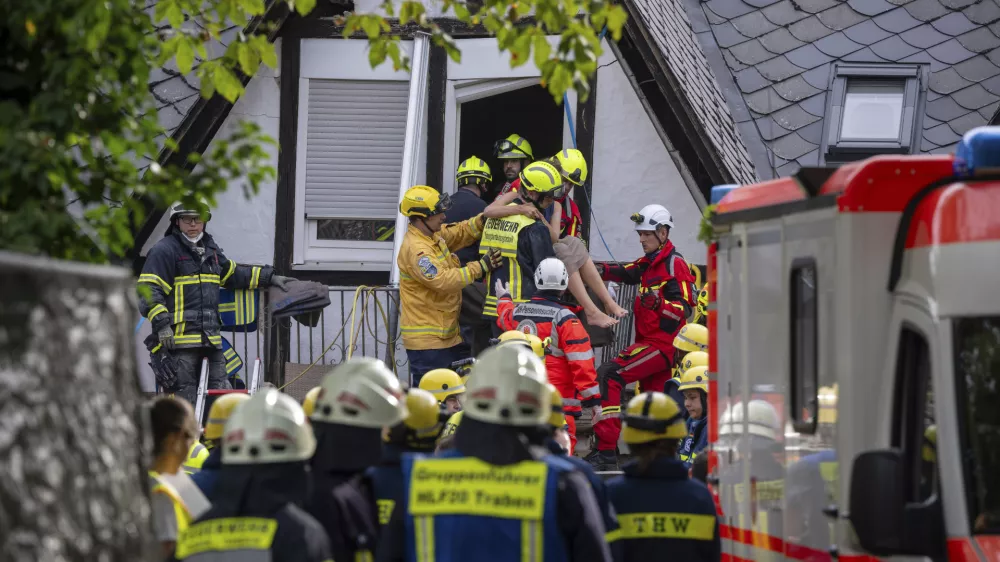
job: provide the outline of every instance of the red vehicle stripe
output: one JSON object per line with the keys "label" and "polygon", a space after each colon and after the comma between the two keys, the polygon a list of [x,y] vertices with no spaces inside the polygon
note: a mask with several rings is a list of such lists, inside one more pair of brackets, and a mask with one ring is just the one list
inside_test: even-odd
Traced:
{"label": "red vehicle stripe", "polygon": [[975,540],[980,549],[988,562],[996,562],[1000,561],[1000,536],[982,535],[975,537]]}
{"label": "red vehicle stripe", "polygon": [[841,193],[838,199],[839,212],[902,212],[905,206],[915,193],[934,181],[952,175],[952,156],[932,156],[910,156],[903,158],[896,156],[886,156],[870,159],[858,164],[856,168],[850,169],[841,174],[836,172],[824,185],[822,193]]}
{"label": "red vehicle stripe", "polygon": [[750,185],[742,186],[729,192],[717,205],[716,209],[717,213],[728,213],[756,208],[765,207],[805,199],[805,193],[796,181],[790,177],[786,177]]}
{"label": "red vehicle stripe", "polygon": [[906,248],[917,248],[935,245],[1000,240],[1000,221],[996,220],[1000,213],[1000,182],[991,182],[978,184],[957,184],[941,189],[930,195],[919,205],[913,217],[907,239]]}

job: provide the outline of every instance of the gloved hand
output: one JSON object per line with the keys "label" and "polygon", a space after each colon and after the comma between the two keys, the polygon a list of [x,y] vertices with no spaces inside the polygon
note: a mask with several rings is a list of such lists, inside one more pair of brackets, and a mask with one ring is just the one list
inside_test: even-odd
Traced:
{"label": "gloved hand", "polygon": [[271,286],[276,287],[285,292],[289,291],[287,287],[288,283],[295,280],[295,278],[278,275],[272,275],[271,280]]}
{"label": "gloved hand", "polygon": [[174,338],[174,332],[170,326],[168,326],[158,332],[157,334],[159,342],[163,349],[168,350],[173,350],[175,345]]}
{"label": "gloved hand", "polygon": [[502,263],[502,256],[499,249],[495,248],[491,248],[487,253],[483,255],[479,262],[482,268],[483,273],[491,272],[499,268]]}
{"label": "gloved hand", "polygon": [[505,284],[502,279],[497,278],[495,285],[495,294],[498,299],[510,296],[509,288],[508,284]]}
{"label": "gloved hand", "polygon": [[645,308],[652,310],[658,310],[662,304],[662,299],[658,293],[653,291],[650,291],[643,294],[640,298],[640,304]]}

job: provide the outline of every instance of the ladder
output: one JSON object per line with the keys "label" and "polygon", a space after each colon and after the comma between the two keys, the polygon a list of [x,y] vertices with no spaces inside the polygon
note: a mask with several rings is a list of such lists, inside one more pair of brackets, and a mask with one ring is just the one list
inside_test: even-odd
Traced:
{"label": "ladder", "polygon": [[262,378],[262,361],[259,356],[255,361],[253,371],[246,389],[208,389],[208,359],[204,358],[202,361],[195,407],[195,413],[200,427],[204,427],[206,420],[207,410],[210,409],[210,402],[213,402],[219,396],[232,393],[244,393],[252,395],[258,390],[260,381]]}

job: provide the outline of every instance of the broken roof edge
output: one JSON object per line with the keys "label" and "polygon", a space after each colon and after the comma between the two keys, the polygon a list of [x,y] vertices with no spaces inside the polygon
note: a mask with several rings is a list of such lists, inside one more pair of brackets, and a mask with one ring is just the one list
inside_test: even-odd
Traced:
{"label": "broken roof edge", "polygon": [[[176,165],[189,171],[195,167],[188,160],[189,154],[201,154],[206,150],[226,120],[235,103],[227,100],[217,93],[211,99],[199,96],[171,137],[177,144],[177,150],[172,150],[166,146],[162,147],[156,160],[161,166]],[[243,33],[248,35],[256,33],[263,25],[271,23],[275,24],[267,35],[268,41],[272,43],[277,39],[278,34],[291,14],[288,3],[282,0],[268,0],[264,13],[251,19],[243,29]],[[140,200],[145,212],[146,218],[138,229],[134,230],[133,245],[128,254],[129,261],[133,261],[139,258],[143,247],[167,210],[158,208],[154,202],[145,196]],[[237,69],[236,73],[242,85],[246,88],[253,76],[245,75]]]}

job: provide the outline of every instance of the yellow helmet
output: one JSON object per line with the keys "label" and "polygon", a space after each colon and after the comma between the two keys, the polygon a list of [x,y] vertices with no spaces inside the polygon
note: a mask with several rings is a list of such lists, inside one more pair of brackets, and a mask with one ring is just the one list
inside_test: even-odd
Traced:
{"label": "yellow helmet", "polygon": [[573,185],[580,186],[586,181],[588,174],[588,168],[587,163],[581,151],[574,149],[565,149],[555,155],[555,159],[557,160],[561,168],[562,176]]}
{"label": "yellow helmet", "polygon": [[702,270],[697,266],[691,262],[687,262],[689,270],[695,278],[695,284],[694,282],[696,288],[702,286]]}
{"label": "yellow helmet", "polygon": [[317,386],[308,391],[303,401],[302,406],[307,417],[311,417],[315,409],[315,405],[318,397],[321,391],[321,387]]}
{"label": "yellow helmet", "polygon": [[708,367],[709,357],[707,353],[703,351],[694,351],[686,354],[682,359],[680,363],[679,370],[680,374],[682,375],[690,369],[694,367],[701,366]]}
{"label": "yellow helmet", "polygon": [[551,394],[551,413],[548,420],[549,424],[552,428],[557,429],[564,427],[567,423],[565,418],[565,414],[563,408],[563,399],[557,388],[549,382],[547,385]]}
{"label": "yellow helmet", "polygon": [[708,383],[707,366],[696,366],[684,372],[680,379],[679,383],[678,390],[682,392],[688,390],[701,390],[707,394],[708,392]]}
{"label": "yellow helmet", "polygon": [[708,331],[706,327],[699,324],[688,323],[683,326],[674,339],[674,348],[685,352],[700,351],[708,352]]}
{"label": "yellow helmet", "polygon": [[448,397],[463,394],[465,391],[465,387],[460,376],[454,371],[450,369],[442,368],[431,370],[424,374],[419,383],[419,388],[430,393],[436,398],[439,403],[443,403]]}
{"label": "yellow helmet", "polygon": [[221,396],[214,401],[209,411],[208,419],[205,427],[204,434],[205,439],[214,440],[222,438],[224,431],[224,425],[229,418],[236,407],[250,398],[248,394],[242,393],[229,393]]}
{"label": "yellow helmet", "polygon": [[522,187],[530,191],[543,194],[548,194],[561,189],[562,185],[562,177],[558,170],[553,165],[546,162],[533,162],[524,168],[519,175]]}
{"label": "yellow helmet", "polygon": [[407,414],[403,420],[391,428],[384,435],[384,441],[415,450],[432,450],[443,428],[440,417],[440,408],[436,399],[430,392],[417,388],[411,388],[407,390],[405,399]]}
{"label": "yellow helmet", "polygon": [[493,344],[498,346],[516,344],[528,345],[539,358],[544,358],[547,349],[551,341],[550,337],[543,340],[532,334],[528,334],[517,330],[510,330],[498,336]]}
{"label": "yellow helmet", "polygon": [[459,411],[452,415],[446,422],[444,430],[442,431],[441,438],[454,434],[461,422],[463,416],[463,412]]}
{"label": "yellow helmet", "polygon": [[707,316],[707,309],[709,302],[709,297],[708,290],[707,286],[702,288],[699,292],[697,299],[697,307],[698,313],[702,316]]}
{"label": "yellow helmet", "polygon": [[400,204],[400,212],[407,217],[428,217],[446,212],[451,206],[449,194],[443,194],[431,187],[423,185],[416,185],[406,191]]}
{"label": "yellow helmet", "polygon": [[517,134],[511,134],[505,139],[496,142],[494,148],[494,156],[498,159],[502,160],[511,159],[523,159],[534,160],[531,144],[525,139]]}
{"label": "yellow helmet", "polygon": [[626,444],[641,444],[663,439],[682,439],[688,434],[680,408],[674,399],[663,393],[657,392],[645,392],[631,399],[627,405],[622,433],[622,437]]}
{"label": "yellow helmet", "polygon": [[492,182],[492,176],[490,168],[484,160],[476,156],[472,156],[459,164],[456,174],[456,179],[459,186],[466,185],[470,183],[479,183],[478,179],[486,182]]}

